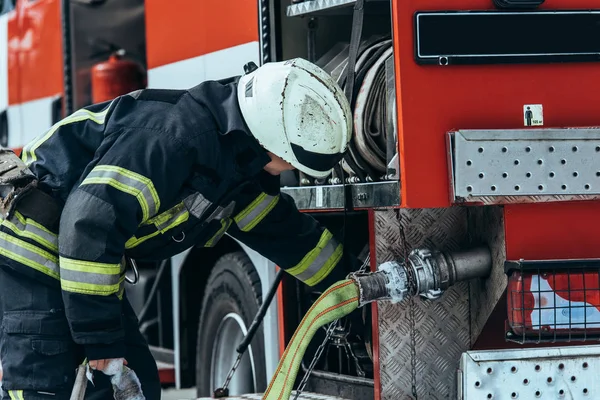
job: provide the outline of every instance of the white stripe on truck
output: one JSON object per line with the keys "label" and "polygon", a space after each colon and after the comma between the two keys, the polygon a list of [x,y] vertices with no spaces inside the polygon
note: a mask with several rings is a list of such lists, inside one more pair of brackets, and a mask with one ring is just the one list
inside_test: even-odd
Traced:
{"label": "white stripe on truck", "polygon": [[214,80],[226,78],[244,73],[243,68],[244,64],[252,61],[259,65],[259,42],[252,42],[236,46],[188,59],[149,69],[148,74],[148,87],[152,88],[171,89],[186,89],[192,87],[205,80]]}

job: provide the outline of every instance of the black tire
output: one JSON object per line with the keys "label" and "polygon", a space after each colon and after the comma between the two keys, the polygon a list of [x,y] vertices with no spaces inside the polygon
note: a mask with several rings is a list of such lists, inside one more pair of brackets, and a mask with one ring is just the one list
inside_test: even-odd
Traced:
{"label": "black tire", "polygon": [[[223,321],[232,321],[232,312],[241,318],[247,330],[252,322],[260,306],[262,295],[259,276],[251,262],[245,253],[241,251],[227,254],[217,260],[207,282],[200,312],[196,358],[196,384],[198,397],[212,397],[213,390],[221,386],[224,382],[213,382],[213,368],[217,367],[213,362],[213,352],[217,351],[218,342],[217,333]],[[261,326],[257,332],[242,362],[245,363],[250,360],[253,364],[254,374],[243,368],[236,373],[234,379],[251,379],[254,385],[249,391],[264,392],[267,383],[266,374],[263,331]],[[221,360],[218,367],[221,372],[224,368],[228,371],[237,354],[236,349],[239,344],[239,340],[235,343],[229,343],[227,357],[215,357]],[[230,395],[242,394],[234,392],[237,386],[233,380],[230,386]],[[233,330],[224,328],[228,333]],[[248,356],[251,349],[252,359]],[[220,336],[225,338],[226,333]]]}

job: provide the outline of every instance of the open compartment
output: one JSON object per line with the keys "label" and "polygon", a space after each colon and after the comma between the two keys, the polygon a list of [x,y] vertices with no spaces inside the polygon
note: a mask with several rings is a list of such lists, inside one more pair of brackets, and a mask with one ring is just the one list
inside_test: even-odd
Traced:
{"label": "open compartment", "polygon": [[[300,172],[290,172],[282,175],[281,190],[292,196],[300,209],[309,210],[313,209],[330,210],[348,208],[391,207],[400,205],[399,169],[396,108],[396,96],[390,2],[386,0],[364,1],[362,11],[355,10],[357,2],[346,0],[311,0],[307,1],[274,0],[263,3],[261,19],[262,61],[277,61],[297,57],[301,57],[315,63],[331,75],[348,94],[354,115],[353,136],[348,154],[331,172],[326,179],[316,179]],[[354,72],[348,80],[349,59],[354,66]]]}

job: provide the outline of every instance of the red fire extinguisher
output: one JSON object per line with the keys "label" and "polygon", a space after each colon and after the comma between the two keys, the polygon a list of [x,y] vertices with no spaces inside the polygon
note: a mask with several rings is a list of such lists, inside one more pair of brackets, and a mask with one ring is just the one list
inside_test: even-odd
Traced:
{"label": "red fire extinguisher", "polygon": [[146,74],[140,65],[136,62],[124,59],[125,51],[120,50],[113,53],[107,61],[96,64],[91,71],[92,99],[93,104],[111,100],[121,95],[129,93],[136,90],[145,88],[147,83]]}

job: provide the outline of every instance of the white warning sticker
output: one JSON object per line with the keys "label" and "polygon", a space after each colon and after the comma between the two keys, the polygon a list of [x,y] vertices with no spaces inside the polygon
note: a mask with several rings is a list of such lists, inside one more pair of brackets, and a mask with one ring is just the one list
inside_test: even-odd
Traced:
{"label": "white warning sticker", "polygon": [[316,186],[316,207],[321,208],[319,207],[323,207],[323,187],[319,186]]}
{"label": "white warning sticker", "polygon": [[541,104],[527,104],[523,106],[524,120],[524,126],[543,126],[543,108]]}

